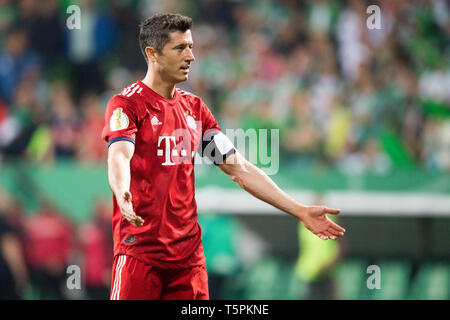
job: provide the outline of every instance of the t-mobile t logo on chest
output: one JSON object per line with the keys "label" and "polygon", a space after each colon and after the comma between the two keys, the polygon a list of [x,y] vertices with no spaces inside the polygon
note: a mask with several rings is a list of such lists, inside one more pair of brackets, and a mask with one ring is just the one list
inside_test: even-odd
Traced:
{"label": "t-mobile t logo on chest", "polygon": [[[172,161],[172,157],[179,157],[183,158],[183,162],[187,160],[189,164],[191,159],[186,158],[189,152],[191,153],[189,148],[177,150],[176,138],[173,136],[159,136],[158,143],[157,156],[164,156],[164,161],[161,165],[174,165],[179,163],[178,161],[176,163]],[[195,154],[195,151],[192,152],[192,158]],[[164,145],[163,141],[165,141],[165,147]]]}

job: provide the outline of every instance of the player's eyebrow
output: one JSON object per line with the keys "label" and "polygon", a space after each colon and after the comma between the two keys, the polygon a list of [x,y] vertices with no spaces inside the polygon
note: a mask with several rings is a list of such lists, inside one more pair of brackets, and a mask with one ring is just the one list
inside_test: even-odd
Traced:
{"label": "player's eyebrow", "polygon": [[192,47],[193,46],[193,42],[183,42],[185,43],[180,43],[175,45],[174,47],[173,45],[173,49],[181,47],[185,48],[184,47],[188,46]]}

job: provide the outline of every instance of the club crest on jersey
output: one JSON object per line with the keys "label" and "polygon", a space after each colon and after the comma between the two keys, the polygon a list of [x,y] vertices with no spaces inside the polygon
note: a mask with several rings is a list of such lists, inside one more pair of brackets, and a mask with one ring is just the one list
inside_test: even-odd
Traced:
{"label": "club crest on jersey", "polygon": [[197,126],[195,119],[192,116],[188,115],[189,116],[186,116],[187,125],[192,129],[194,130],[198,127]]}
{"label": "club crest on jersey", "polygon": [[195,119],[196,117],[191,111],[187,110],[185,113],[187,124],[189,127],[190,128],[194,130],[197,128],[197,124]]}
{"label": "club crest on jersey", "polygon": [[122,130],[128,128],[129,122],[128,116],[124,113],[122,108],[118,108],[114,110],[112,115],[110,119],[110,130],[113,131]]}

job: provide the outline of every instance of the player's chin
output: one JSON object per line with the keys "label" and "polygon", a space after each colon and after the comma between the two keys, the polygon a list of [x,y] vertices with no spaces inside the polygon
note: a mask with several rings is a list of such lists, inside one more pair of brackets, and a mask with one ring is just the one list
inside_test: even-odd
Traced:
{"label": "player's chin", "polygon": [[184,81],[188,79],[189,75],[189,70],[186,70],[180,69],[179,78],[183,80],[181,81]]}
{"label": "player's chin", "polygon": [[186,74],[182,74],[180,77],[181,80],[179,81],[184,81],[188,80],[189,76],[189,75],[187,72]]}
{"label": "player's chin", "polygon": [[188,80],[188,75],[177,75],[177,76],[173,78],[175,83],[178,83],[183,82],[187,80]]}

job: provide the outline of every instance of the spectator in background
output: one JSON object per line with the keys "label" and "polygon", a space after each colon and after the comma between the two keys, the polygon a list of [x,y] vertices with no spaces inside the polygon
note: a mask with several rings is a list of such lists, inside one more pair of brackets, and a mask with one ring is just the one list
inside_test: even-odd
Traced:
{"label": "spectator in background", "polygon": [[106,54],[111,52],[116,48],[117,28],[116,23],[109,11],[103,10],[99,10],[95,2],[91,0],[82,0],[80,9],[83,13],[81,16],[81,22],[82,28],[67,31],[67,43],[68,57],[71,65],[72,73],[74,80],[73,84],[74,88],[75,97],[79,97],[87,91],[93,91],[101,92],[104,88],[104,80],[100,68],[102,60]]}
{"label": "spectator in background", "polygon": [[309,102],[309,96],[306,92],[298,91],[293,93],[290,100],[290,110],[288,120],[286,126],[286,130],[283,132],[282,141],[284,149],[287,150],[287,156],[294,159],[295,162],[301,162],[310,161],[318,154],[318,150],[320,137],[320,132],[314,119],[310,103]]}
{"label": "spectator in background", "polygon": [[391,168],[392,164],[384,152],[380,151],[379,142],[372,138],[371,138],[364,141],[359,145],[354,148],[351,152],[347,153],[339,160],[338,165],[342,172],[350,175],[353,174],[374,173],[379,174],[386,174]]}
{"label": "spectator in background", "polygon": [[25,76],[29,73],[36,70],[39,66],[37,57],[33,52],[28,49],[28,38],[26,32],[22,27],[14,26],[8,30],[4,48],[0,53],[0,100],[5,101],[9,106],[12,103],[16,87]]}
{"label": "spectator in background", "polygon": [[26,0],[19,3],[20,12],[19,21],[20,25],[25,29],[30,43],[30,47],[35,53],[39,55],[42,60],[42,67],[45,69],[50,69],[56,61],[62,57],[63,47],[63,24],[59,16],[58,8],[59,4],[57,0],[35,1],[37,0]]}
{"label": "spectator in background", "polygon": [[0,300],[5,299],[22,299],[23,297],[27,282],[28,274],[24,258],[20,235],[19,231],[6,218],[7,211],[10,210],[12,202],[8,195],[4,191],[0,189],[0,285]]}
{"label": "spectator in background", "polygon": [[[70,99],[74,102],[73,108],[77,110],[84,93],[97,92],[103,101],[102,106],[119,89],[142,63],[141,59],[135,59],[136,49],[130,56],[129,49],[138,46],[134,26],[147,11],[192,10],[198,17],[196,45],[194,51],[200,62],[193,66],[191,81],[186,90],[205,97],[226,127],[243,127],[242,121],[249,112],[255,114],[255,109],[268,107],[260,100],[269,100],[270,110],[264,110],[275,122],[287,120],[290,96],[300,88],[309,94],[310,116],[315,121],[317,152],[309,157],[312,164],[340,165],[340,160],[359,150],[369,137],[379,141],[386,124],[398,146],[411,155],[406,163],[417,162],[432,170],[446,170],[449,166],[445,156],[446,139],[442,144],[438,135],[447,125],[436,123],[440,130],[431,130],[428,102],[438,107],[445,115],[450,97],[448,87],[450,76],[446,63],[448,54],[446,38],[450,25],[445,1],[434,0],[429,3],[381,2],[382,30],[359,28],[367,18],[365,2],[353,0],[342,3],[334,1],[255,1],[245,2],[215,1],[191,2],[187,1],[113,2],[80,0],[82,29],[69,31],[58,14],[66,15],[63,9],[69,2],[28,0],[14,1],[0,0],[0,42],[4,42],[0,56],[0,106],[0,147],[11,146],[10,155],[21,157],[25,148],[29,159],[45,163],[53,160],[51,151],[56,143],[57,156],[73,159],[79,148],[77,140],[53,141],[45,121],[36,119],[35,114],[56,114],[61,111],[44,110],[34,113],[32,122],[37,126],[22,143],[11,142],[17,132],[23,133],[23,128],[18,128],[16,114],[11,115],[7,109],[18,109],[15,96],[27,86],[22,86],[23,79],[39,67],[38,59],[44,62],[43,74],[39,74],[38,105],[47,105],[48,93],[45,89],[54,75],[71,77]],[[343,134],[338,146],[327,124],[336,121],[336,127],[342,128],[346,116],[351,124],[346,147],[342,147]],[[95,161],[89,148],[82,148],[80,160],[90,162]],[[61,51],[60,32],[65,32],[66,57]],[[395,166],[405,166],[394,154],[387,152]],[[84,108],[83,113],[88,128],[95,126]],[[48,64],[66,59],[69,63],[48,68]],[[343,152],[337,157],[330,157],[330,151],[336,148]],[[295,156],[297,151],[285,144],[285,152]],[[436,142],[433,152],[424,143],[431,140]],[[303,128],[289,128],[291,137]],[[346,102],[342,107],[336,104],[336,98]],[[386,147],[384,141],[377,152],[382,153]],[[198,9],[207,7],[208,15]],[[251,125],[266,125],[262,122]],[[67,132],[62,135],[66,140]]]}
{"label": "spectator in background", "polygon": [[18,83],[16,88],[12,107],[9,111],[7,116],[0,125],[0,131],[1,135],[0,140],[0,146],[6,155],[16,158],[20,158],[24,153],[34,132],[36,126],[33,119],[34,114],[38,113],[40,109],[36,99],[34,86],[32,77],[28,76]]}
{"label": "spectator in background", "polygon": [[[136,27],[139,23],[140,19],[136,13],[137,11],[133,4],[121,1],[114,1],[110,4],[108,3],[111,9],[111,16],[115,21],[116,27],[115,36],[117,40],[116,49],[117,47],[117,56],[121,61],[121,67],[131,70],[140,70],[144,67],[140,54],[136,49],[139,45],[138,37],[128,36],[135,33]],[[155,1],[147,2],[136,2],[135,6],[152,4]],[[125,83],[128,83],[125,79]]]}
{"label": "spectator in background", "polygon": [[442,169],[450,171],[450,122],[437,118],[433,119],[429,119],[426,124],[424,130],[423,140],[422,142],[424,145],[422,157],[427,168],[430,172],[437,172]]}
{"label": "spectator in background", "polygon": [[356,0],[351,0],[347,2],[349,5],[344,8],[339,17],[336,28],[336,33],[338,45],[338,52],[339,62],[342,72],[344,78],[352,80],[357,79],[360,65],[366,62],[369,56],[369,52],[363,40],[365,28],[361,28],[361,26],[365,26],[365,15],[366,6],[364,2]]}
{"label": "spectator in background", "polygon": [[[26,219],[24,206],[21,201],[16,199],[12,198],[9,207],[8,205],[8,210],[5,210],[5,215],[4,217],[6,222],[15,232],[20,242],[22,256],[23,262],[25,265],[24,269],[28,269],[26,265],[25,252],[27,245],[25,226],[25,219]],[[27,274],[27,280],[29,280]],[[26,273],[28,274],[28,270]]]}
{"label": "spectator in background", "polygon": [[41,209],[25,221],[25,226],[27,242],[26,254],[31,272],[31,279],[33,284],[36,288],[40,299],[65,299],[63,288],[65,284],[66,274],[66,269],[72,257],[74,248],[73,231],[73,224],[47,202],[44,202]]}
{"label": "spectator in background", "polygon": [[82,96],[81,103],[81,110],[83,114],[83,120],[79,132],[77,142],[77,157],[80,162],[85,163],[103,163],[106,158],[107,151],[104,147],[103,142],[99,139],[91,139],[94,137],[101,135],[104,124],[104,111],[101,105],[100,97],[95,92],[89,92]]}
{"label": "spectator in background", "polygon": [[0,47],[4,45],[5,36],[10,28],[14,23],[16,21],[17,15],[17,11],[11,0],[0,0]]}
{"label": "spectator in background", "polygon": [[52,139],[54,147],[54,154],[56,159],[73,159],[76,154],[76,144],[78,141],[78,134],[81,124],[81,120],[75,107],[75,105],[66,83],[62,82],[56,82],[52,84],[51,91],[51,99],[52,113],[50,121],[52,133]]}
{"label": "spectator in background", "polygon": [[237,250],[237,244],[235,240],[238,238],[239,230],[239,223],[235,217],[226,215],[219,215],[211,213],[206,213],[199,216],[199,222],[202,228],[202,240],[204,243],[204,248],[208,277],[210,293],[211,299],[218,300],[224,299],[224,292],[227,286],[227,279],[236,273],[241,263],[238,257]]}
{"label": "spectator in background", "polygon": [[86,288],[88,299],[97,300],[108,300],[109,298],[111,283],[111,276],[110,272],[113,261],[113,250],[112,231],[111,216],[112,208],[103,201],[99,200],[94,207],[94,219],[85,224],[80,228],[79,235],[83,260],[83,278]]}
{"label": "spectator in background", "polygon": [[[302,282],[307,284],[307,290],[304,299],[321,300],[337,299],[335,289],[333,277],[333,271],[338,264],[342,257],[343,253],[341,246],[341,241],[324,241],[319,238],[311,236],[308,231],[303,226],[299,225],[298,231],[299,247],[299,254],[296,266],[296,274]],[[319,194],[315,203],[321,203],[321,196]],[[337,224],[338,217],[334,216],[331,219]]]}

